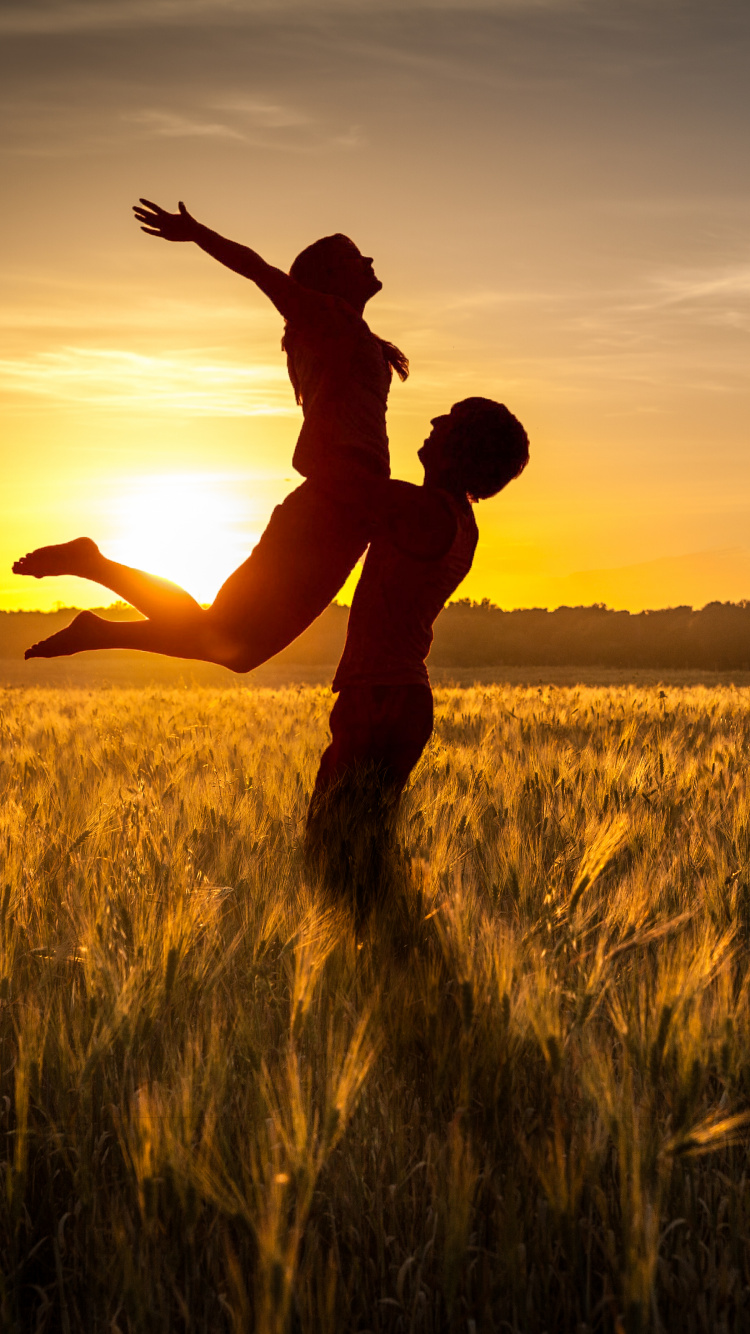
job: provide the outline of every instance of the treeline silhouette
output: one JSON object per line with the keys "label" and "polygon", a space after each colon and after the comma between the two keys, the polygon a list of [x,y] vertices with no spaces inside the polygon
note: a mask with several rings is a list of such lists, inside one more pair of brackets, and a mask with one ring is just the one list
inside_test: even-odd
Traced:
{"label": "treeline silhouette", "polygon": [[[698,611],[686,606],[636,613],[608,610],[604,605],[504,611],[487,600],[478,603],[465,599],[450,603],[436,622],[431,664],[440,667],[485,667],[511,665],[624,667],[629,668],[687,668],[711,670],[750,670],[750,600],[739,603],[711,603]],[[335,603],[275,661],[313,666],[336,663],[345,639],[348,609]],[[25,647],[68,623],[75,611],[69,608],[50,612],[0,612],[0,658],[21,658]],[[133,611],[120,606],[106,609],[106,616],[130,619]]]}
{"label": "treeline silhouette", "polygon": [[710,670],[750,669],[750,603],[711,603],[699,611],[686,606],[636,613],[607,609],[603,604],[585,607],[561,607],[553,611],[533,609],[504,612],[486,600],[478,604],[463,600],[448,605],[437,622],[432,662],[440,666],[542,665],[653,668],[690,668]]}

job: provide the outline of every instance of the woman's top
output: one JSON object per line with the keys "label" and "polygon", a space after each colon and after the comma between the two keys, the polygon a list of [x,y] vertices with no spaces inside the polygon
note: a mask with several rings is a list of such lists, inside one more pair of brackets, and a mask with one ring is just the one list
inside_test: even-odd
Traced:
{"label": "woman's top", "polygon": [[304,420],[293,457],[293,465],[304,477],[334,482],[341,476],[364,473],[388,478],[390,472],[389,449],[385,418],[392,371],[377,337],[373,335],[364,319],[340,298],[315,294],[305,317],[287,325],[284,341],[292,380],[303,408]]}
{"label": "woman's top", "polygon": [[[446,492],[436,490],[435,495],[444,517],[446,502],[455,517],[455,535],[449,548],[442,556],[426,559],[407,552],[385,531],[373,537],[353,599],[349,619],[346,643],[332,686],[334,691],[356,684],[430,684],[425,662],[433,640],[433,623],[445,603],[465,577],[471,567],[478,538],[478,530],[469,501],[462,503]],[[406,483],[390,482],[390,486],[405,487]],[[409,488],[424,495],[425,488]]]}

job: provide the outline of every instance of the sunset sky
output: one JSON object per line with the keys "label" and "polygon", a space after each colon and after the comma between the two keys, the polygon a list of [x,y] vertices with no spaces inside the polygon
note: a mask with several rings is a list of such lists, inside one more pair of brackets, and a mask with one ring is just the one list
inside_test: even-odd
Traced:
{"label": "sunset sky", "polygon": [[170,245],[139,232],[130,209],[140,195],[174,209],[180,197],[200,220],[285,267],[316,236],[342,230],[372,256],[385,289],[367,308],[371,327],[403,348],[411,360],[412,378],[392,388],[389,422],[394,475],[420,480],[416,453],[432,416],[467,394],[500,398],[523,420],[532,442],[532,462],[521,480],[478,510],[481,547],[461,594],[511,607],[599,601],[632,608],[750,597],[750,7],[745,0],[584,0],[388,1],[124,0],[3,0],[0,15],[1,168],[3,183],[0,322],[0,608],[98,605],[110,599],[78,580],[26,581],[10,574],[13,558],[38,545],[88,533],[110,554],[176,578],[204,601],[250,550],[272,506],[296,484],[290,462],[299,422],[280,349],[281,320],[256,289],[190,246]]}

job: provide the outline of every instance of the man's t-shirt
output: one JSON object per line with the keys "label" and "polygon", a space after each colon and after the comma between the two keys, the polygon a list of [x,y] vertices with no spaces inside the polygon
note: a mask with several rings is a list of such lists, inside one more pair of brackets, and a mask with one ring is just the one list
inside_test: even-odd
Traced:
{"label": "man's t-shirt", "polygon": [[293,457],[293,465],[305,478],[335,482],[355,472],[387,478],[390,472],[388,439],[385,418],[392,372],[379,340],[370,330],[365,320],[340,298],[315,294],[303,318],[288,324],[284,340],[289,362],[294,364],[293,384],[296,380],[305,417]]}
{"label": "man's t-shirt", "polygon": [[[447,600],[462,581],[471,567],[479,533],[469,502],[461,503],[446,492],[434,492],[438,506],[448,506],[455,519],[455,534],[448,550],[438,558],[426,559],[412,553],[418,543],[408,553],[387,531],[373,536],[352,604],[345,647],[333,681],[333,691],[355,684],[430,684],[425,662],[432,643],[434,621]],[[427,489],[409,488],[420,494]]]}

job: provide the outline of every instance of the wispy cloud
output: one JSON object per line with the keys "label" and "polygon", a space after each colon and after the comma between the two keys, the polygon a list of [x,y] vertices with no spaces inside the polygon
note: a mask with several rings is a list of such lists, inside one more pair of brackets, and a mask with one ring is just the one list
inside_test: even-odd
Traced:
{"label": "wispy cloud", "polygon": [[[242,7],[238,0],[72,0],[50,3],[46,0],[26,0],[23,4],[8,4],[0,14],[0,33],[23,35],[39,35],[68,32],[101,31],[116,28],[147,25],[152,26],[168,23],[183,23],[240,12]],[[259,2],[258,9],[267,7]]]}
{"label": "wispy cloud", "polygon": [[323,153],[362,147],[364,140],[358,124],[336,125],[325,115],[315,116],[301,109],[277,102],[241,98],[216,100],[209,98],[184,110],[179,104],[139,106],[128,109],[103,103],[98,116],[92,120],[88,103],[72,102],[64,88],[57,99],[51,92],[25,100],[22,92],[18,99],[0,104],[0,117],[9,127],[0,145],[0,153],[13,157],[46,158],[73,158],[125,149],[134,140],[192,140],[268,149],[290,153]]}
{"label": "wispy cloud", "polygon": [[[313,152],[334,148],[350,149],[361,146],[363,140],[358,126],[353,125],[344,130],[334,130],[322,120],[297,109],[279,104],[250,99],[237,98],[210,104],[204,111],[188,114],[160,108],[148,108],[121,114],[121,121],[142,127],[145,134],[165,138],[219,139],[278,150]],[[216,111],[225,113],[221,120],[215,118]]]}
{"label": "wispy cloud", "polygon": [[65,403],[104,408],[126,408],[133,412],[157,412],[201,414],[224,416],[296,415],[285,371],[278,366],[258,365],[248,368],[206,359],[199,351],[155,357],[117,349],[104,350],[81,347],[66,347],[24,358],[0,359],[0,392]]}
{"label": "wispy cloud", "polygon": [[[98,31],[146,26],[187,25],[221,21],[240,22],[254,17],[293,12],[303,18],[319,19],[328,14],[373,15],[389,9],[402,13],[399,3],[374,4],[372,0],[26,0],[23,4],[10,2],[0,13],[0,32],[9,35],[40,35],[73,32]],[[587,8],[585,0],[411,0],[410,10],[468,13],[472,12],[574,10]]]}
{"label": "wispy cloud", "polygon": [[126,114],[121,118],[125,121],[141,125],[150,133],[164,138],[217,138],[246,141],[246,136],[233,127],[220,122],[200,119],[166,111],[145,110]]}
{"label": "wispy cloud", "polygon": [[655,281],[656,290],[664,304],[711,301],[741,298],[750,296],[750,262],[716,269],[660,275]]}
{"label": "wispy cloud", "polygon": [[[29,275],[26,294],[14,295],[7,279],[4,299],[0,306],[0,334],[15,336],[27,332],[42,332],[52,338],[60,337],[59,330],[75,331],[76,338],[102,335],[106,330],[109,337],[131,337],[144,331],[174,340],[175,331],[200,328],[218,342],[241,338],[245,348],[252,347],[253,352],[263,344],[279,346],[281,323],[276,312],[247,304],[230,305],[175,299],[166,295],[157,297],[133,283],[126,289],[115,284],[92,289],[83,282],[74,286],[57,282],[51,276],[45,290],[40,294],[38,275]],[[0,271],[0,283],[6,277]]]}
{"label": "wispy cloud", "polygon": [[254,124],[270,130],[294,129],[312,124],[312,118],[309,114],[292,107],[258,99],[237,96],[217,101],[213,104],[217,110],[235,113],[247,118]]}

